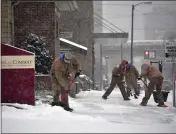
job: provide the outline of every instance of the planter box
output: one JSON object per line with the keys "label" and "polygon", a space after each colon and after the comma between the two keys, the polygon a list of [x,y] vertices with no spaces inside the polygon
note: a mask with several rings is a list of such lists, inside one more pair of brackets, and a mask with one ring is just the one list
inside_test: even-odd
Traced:
{"label": "planter box", "polygon": [[4,103],[16,103],[34,105],[35,103],[35,54],[22,49],[17,48],[10,45],[5,44],[1,44],[1,46],[2,52],[1,50],[2,56],[1,64],[2,82],[2,87],[1,102]]}

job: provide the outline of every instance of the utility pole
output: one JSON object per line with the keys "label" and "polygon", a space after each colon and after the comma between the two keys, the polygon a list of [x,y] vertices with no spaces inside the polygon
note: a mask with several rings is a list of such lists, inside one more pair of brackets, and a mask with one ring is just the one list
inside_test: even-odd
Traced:
{"label": "utility pole", "polygon": [[108,83],[109,83],[108,72],[108,63],[109,57],[107,56],[105,57],[106,61],[106,78]]}
{"label": "utility pole", "polygon": [[173,68],[174,72],[173,83],[173,106],[176,107],[176,84],[175,86],[176,82],[176,69],[174,67],[175,67],[175,63],[173,63],[173,67],[174,69]]}
{"label": "utility pole", "polygon": [[95,47],[95,42],[93,42],[92,45],[92,85],[93,91],[95,88],[95,52],[94,45]]}
{"label": "utility pole", "polygon": [[122,42],[121,44],[121,63],[123,59],[123,51]]}
{"label": "utility pole", "polygon": [[133,25],[134,21],[134,11],[136,6],[143,4],[152,4],[152,2],[150,1],[148,2],[141,2],[137,4],[133,5],[132,3],[132,15],[131,28],[131,63],[133,66],[133,27],[134,23]]}
{"label": "utility pole", "polygon": [[131,63],[133,66],[133,28],[134,14],[134,5],[132,5],[132,15],[131,28]]}
{"label": "utility pole", "polygon": [[103,72],[102,59],[102,44],[100,44],[100,90],[104,89],[103,88],[103,80],[102,82],[103,76]]}

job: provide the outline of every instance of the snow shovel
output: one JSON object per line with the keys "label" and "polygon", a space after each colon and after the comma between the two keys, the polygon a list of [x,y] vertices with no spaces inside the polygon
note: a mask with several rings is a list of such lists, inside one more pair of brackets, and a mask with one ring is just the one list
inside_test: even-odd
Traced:
{"label": "snow shovel", "polygon": [[[163,95],[164,99],[164,102],[168,101],[167,100],[168,94],[170,92],[165,92],[161,91]],[[157,92],[155,91],[153,91],[153,97],[155,102],[158,103]],[[140,79],[144,84],[147,88],[148,88],[147,84],[141,79]],[[164,104],[166,108],[167,107],[169,107],[165,104]]]}
{"label": "snow shovel", "polygon": [[67,90],[65,91],[63,95],[61,95],[61,100],[60,100],[57,102],[52,102],[52,104],[50,105],[55,106],[60,106],[64,108],[65,110],[70,111],[74,111],[71,109],[69,109],[68,104],[62,101],[62,99],[63,101],[70,90],[73,83],[75,82],[76,78],[74,78],[69,85]]}
{"label": "snow shovel", "polygon": [[147,84],[141,79],[140,79],[147,88],[148,88]]}
{"label": "snow shovel", "polygon": [[75,77],[71,82],[68,87],[68,89],[63,93],[65,94],[61,95],[61,101],[59,100],[59,102],[52,102],[52,104],[50,105],[55,106],[59,106],[63,107],[66,111],[71,111],[72,113],[73,109],[69,108],[68,103],[67,105],[64,101],[63,103],[62,99],[63,101],[70,90],[72,85],[76,80],[77,76],[78,76],[80,75],[75,75]]}
{"label": "snow shovel", "polygon": [[72,85],[76,80],[76,78],[80,75],[81,69],[80,71],[76,73],[74,78],[69,85],[67,90],[65,91],[63,95],[61,95],[61,100],[64,100],[66,96],[70,90]]}

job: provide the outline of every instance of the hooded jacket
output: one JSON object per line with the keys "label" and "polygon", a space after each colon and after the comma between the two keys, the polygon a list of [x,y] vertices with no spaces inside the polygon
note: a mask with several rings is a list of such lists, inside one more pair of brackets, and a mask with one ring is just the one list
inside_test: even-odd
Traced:
{"label": "hooded jacket", "polygon": [[69,63],[65,63],[63,57],[57,57],[54,61],[51,67],[50,74],[51,75],[55,77],[56,77],[57,80],[59,85],[63,88],[65,88],[69,82],[70,80],[69,81],[69,76],[70,74],[74,74],[74,76],[76,72],[80,70],[80,65],[76,59],[74,58],[70,59]]}
{"label": "hooded jacket", "polygon": [[125,72],[125,67],[128,62],[125,60],[123,60],[119,66],[113,68],[112,73],[112,75],[118,77],[122,80],[124,80]]}
{"label": "hooded jacket", "polygon": [[141,67],[141,77],[147,77],[149,80],[153,78],[162,77],[163,79],[163,76],[161,72],[154,66],[147,64],[144,63]]}
{"label": "hooded jacket", "polygon": [[125,77],[129,77],[134,75],[136,79],[139,77],[139,73],[135,66],[130,64],[128,64],[126,68]]}

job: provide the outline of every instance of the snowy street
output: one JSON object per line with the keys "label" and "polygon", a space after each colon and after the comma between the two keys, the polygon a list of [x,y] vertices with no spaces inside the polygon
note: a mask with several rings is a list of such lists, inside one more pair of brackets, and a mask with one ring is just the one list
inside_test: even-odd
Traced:
{"label": "snowy street", "polygon": [[[87,92],[79,95],[77,100],[73,101],[72,107],[76,109],[75,113],[83,114],[87,114],[93,116],[101,116],[108,120],[108,121],[118,123],[126,123],[130,124],[131,123],[135,124],[160,123],[168,124],[171,123],[176,123],[176,109],[172,107],[171,101],[172,101],[171,95],[170,98],[170,103],[166,103],[171,107],[167,108],[159,108],[155,105],[157,105],[153,100],[153,95],[151,98],[146,108],[139,105],[142,99],[143,93],[140,98],[140,99],[135,100],[132,96],[130,101],[124,101],[121,96],[120,92],[116,91],[112,92],[112,94],[110,95],[108,100],[103,100],[101,97],[103,93],[94,91],[90,92]],[[82,105],[79,107],[76,106],[77,103]],[[73,103],[78,102],[75,104]]]}
{"label": "snowy street", "polygon": [[108,100],[103,100],[101,97],[104,91],[90,91],[82,92],[78,94],[76,99],[70,98],[70,105],[75,111],[72,113],[64,111],[61,107],[52,107],[47,104],[44,104],[37,100],[36,106],[20,105],[28,110],[22,110],[11,107],[3,106],[2,109],[2,132],[24,133],[43,132],[47,133],[72,132],[72,133],[77,132],[103,132],[110,132],[114,133],[123,132],[152,132],[165,133],[169,132],[173,133],[176,132],[176,109],[172,105],[172,93],[169,94],[168,103],[167,101],[168,108],[162,108],[155,106],[157,105],[153,100],[153,95],[151,98],[147,106],[143,107],[139,105],[144,94],[141,94],[140,98],[137,100],[131,97],[131,101],[123,101],[120,93],[117,89],[110,95]]}
{"label": "snowy street", "polygon": [[83,0],[79,1],[53,0],[1,0],[1,7],[1,56],[1,122],[0,127],[1,133],[108,133],[176,133],[176,1],[101,1]]}

